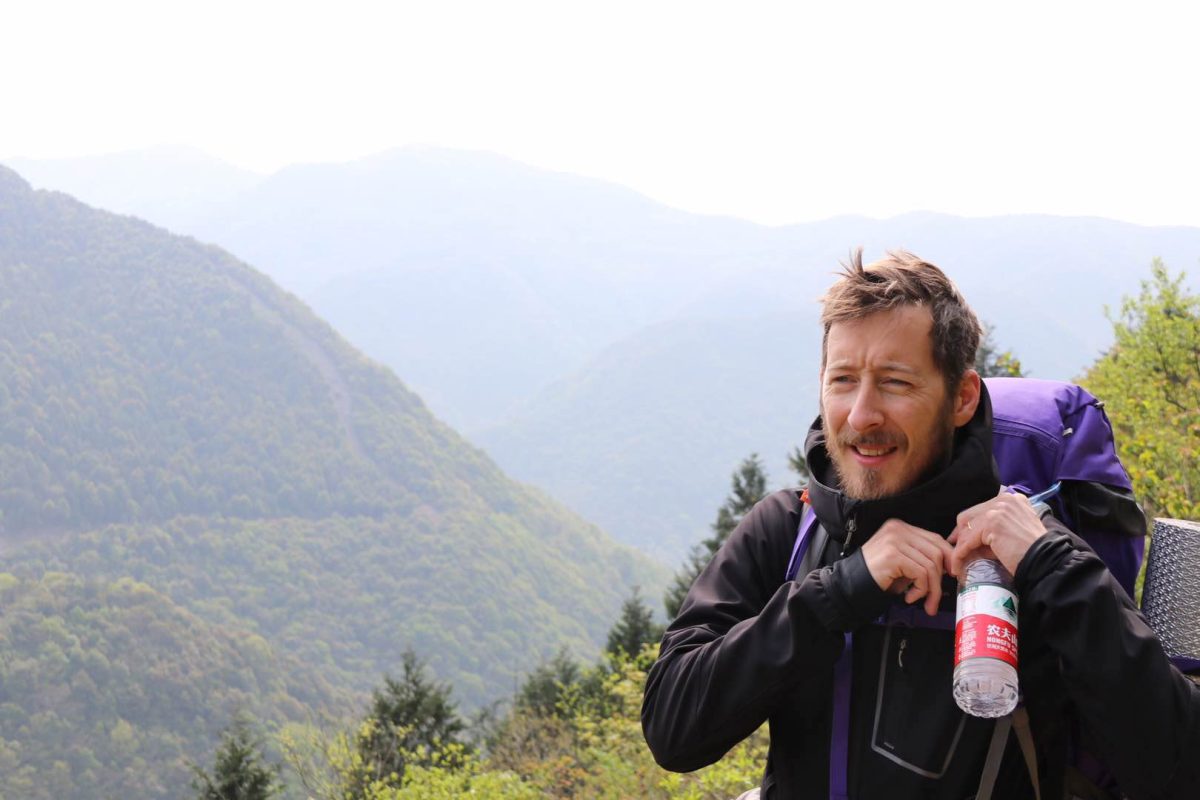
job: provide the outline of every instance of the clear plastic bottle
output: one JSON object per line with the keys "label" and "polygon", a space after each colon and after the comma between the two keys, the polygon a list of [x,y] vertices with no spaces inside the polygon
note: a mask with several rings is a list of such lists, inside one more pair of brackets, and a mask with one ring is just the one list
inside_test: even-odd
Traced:
{"label": "clear plastic bottle", "polygon": [[959,580],[955,635],[955,667],[953,675],[953,696],[963,712],[979,717],[996,718],[1012,712],[1018,702],[1017,645],[1017,603],[1011,576],[1000,562],[991,558],[977,557],[967,563]]}

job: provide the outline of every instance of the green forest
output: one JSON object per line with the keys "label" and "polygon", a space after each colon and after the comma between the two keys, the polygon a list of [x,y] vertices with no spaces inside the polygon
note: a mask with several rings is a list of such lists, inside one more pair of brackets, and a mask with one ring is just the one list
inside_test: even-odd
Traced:
{"label": "green forest", "polygon": [[239,710],[270,727],[357,715],[372,689],[409,649],[422,654],[470,710],[492,702],[562,647],[580,658],[594,657],[625,596],[637,585],[658,592],[667,571],[529,487],[511,481],[482,453],[437,419],[391,372],[365,359],[293,297],[226,253],[135,220],[91,209],[65,195],[33,190],[13,172],[0,168],[0,538],[7,605],[0,647],[0,797],[11,798],[177,797],[197,760]]}
{"label": "green forest", "polygon": [[[510,480],[482,453],[441,422],[393,374],[364,358],[297,300],[230,255],[139,221],[91,209],[62,194],[34,191],[14,173],[0,167],[0,603],[0,800],[99,798],[256,797],[386,800],[453,797],[731,798],[757,783],[764,764],[766,733],[758,733],[713,767],[685,776],[657,768],[642,740],[638,715],[645,672],[654,657],[662,609],[676,607],[688,582],[768,486],[756,456],[734,465],[729,496],[711,498],[712,534],[697,544],[672,584],[670,573],[535,490]],[[1170,268],[1155,261],[1138,293],[1110,311],[1114,343],[1078,380],[1106,402],[1123,460],[1150,515],[1194,519],[1200,511],[1200,300]],[[1020,373],[1020,362],[988,343],[995,369]]]}

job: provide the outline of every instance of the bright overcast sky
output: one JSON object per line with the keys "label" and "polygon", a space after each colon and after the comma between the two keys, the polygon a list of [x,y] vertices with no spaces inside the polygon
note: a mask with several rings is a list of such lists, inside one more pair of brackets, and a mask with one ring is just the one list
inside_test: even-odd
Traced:
{"label": "bright overcast sky", "polygon": [[5,3],[0,69],[4,114],[0,129],[0,158],[95,154],[170,143],[191,145],[239,165],[267,172],[288,163],[353,159],[392,147],[421,143],[495,151],[537,165],[614,180],[678,207],[781,224],[855,212],[881,217],[921,208],[970,215],[1022,212],[1099,215],[1143,223],[1200,225],[1200,160],[1197,156],[1200,49],[1191,3],[901,2],[824,3],[680,2],[358,2],[52,2]]}

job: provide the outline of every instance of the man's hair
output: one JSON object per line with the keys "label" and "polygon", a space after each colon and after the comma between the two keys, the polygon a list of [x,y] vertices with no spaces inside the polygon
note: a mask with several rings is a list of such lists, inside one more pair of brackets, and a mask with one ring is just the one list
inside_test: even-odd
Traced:
{"label": "man's hair", "polygon": [[834,323],[863,318],[878,312],[911,305],[923,306],[929,309],[933,322],[931,333],[934,362],[943,375],[949,393],[953,393],[967,369],[973,366],[983,330],[979,321],[951,280],[937,267],[904,250],[887,251],[887,257],[863,267],[861,246],[853,252],[849,263],[843,263],[839,279],[820,300],[823,306],[821,318],[824,330],[822,345],[822,368],[825,363],[829,330]]}

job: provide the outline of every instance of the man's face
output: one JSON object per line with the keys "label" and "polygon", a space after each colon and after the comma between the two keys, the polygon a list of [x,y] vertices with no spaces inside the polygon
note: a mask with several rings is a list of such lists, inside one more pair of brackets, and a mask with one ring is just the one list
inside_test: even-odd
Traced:
{"label": "man's face", "polygon": [[955,427],[969,421],[978,399],[978,377],[971,371],[963,380],[975,388],[973,401],[968,387],[949,397],[942,374],[933,361],[931,333],[932,318],[928,308],[914,305],[878,312],[860,319],[835,323],[829,329],[821,378],[821,411],[827,448],[846,495],[860,499],[873,499],[893,495],[911,488],[949,456]]}

